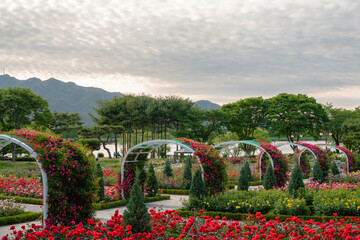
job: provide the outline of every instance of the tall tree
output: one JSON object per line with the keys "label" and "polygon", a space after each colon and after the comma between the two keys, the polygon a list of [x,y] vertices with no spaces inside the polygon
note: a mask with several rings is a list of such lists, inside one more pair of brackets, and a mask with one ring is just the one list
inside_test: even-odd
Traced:
{"label": "tall tree", "polygon": [[302,94],[293,95],[293,94],[282,93],[272,98],[268,99],[269,106],[267,118],[271,128],[274,132],[276,136],[286,136],[289,142],[299,141],[300,135],[304,135],[307,134],[312,136],[317,140],[319,137],[319,133],[324,129],[324,125],[328,120],[326,112],[321,104],[317,103],[315,99]]}
{"label": "tall tree", "polygon": [[342,131],[344,132],[343,141],[343,142],[346,146],[348,148],[355,152],[360,153],[360,118],[350,118],[345,121],[342,125]]}
{"label": "tall tree", "polygon": [[62,133],[74,130],[80,130],[81,127],[83,123],[81,120],[81,116],[77,113],[73,113],[65,112],[61,113],[57,112],[53,112],[52,116],[52,120],[48,123],[47,127],[53,132],[57,134],[62,134]]}

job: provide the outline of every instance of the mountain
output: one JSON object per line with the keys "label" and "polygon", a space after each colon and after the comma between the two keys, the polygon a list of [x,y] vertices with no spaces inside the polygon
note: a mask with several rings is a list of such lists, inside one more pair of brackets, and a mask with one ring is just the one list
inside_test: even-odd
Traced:
{"label": "mountain", "polygon": [[195,101],[195,105],[196,105],[201,109],[209,110],[216,109],[214,110],[220,109],[221,106],[212,102],[211,102],[207,100],[200,100],[196,102]]}
{"label": "mountain", "polygon": [[52,111],[62,112],[79,113],[86,125],[90,126],[94,124],[91,119],[88,113],[95,114],[93,107],[97,106],[96,100],[109,100],[116,96],[120,97],[124,95],[120,93],[111,93],[99,88],[79,86],[71,82],[66,83],[53,78],[43,81],[37,78],[31,78],[27,80],[19,80],[8,75],[0,75],[0,88],[17,87],[21,87],[28,88],[32,91],[48,100],[50,107]]}

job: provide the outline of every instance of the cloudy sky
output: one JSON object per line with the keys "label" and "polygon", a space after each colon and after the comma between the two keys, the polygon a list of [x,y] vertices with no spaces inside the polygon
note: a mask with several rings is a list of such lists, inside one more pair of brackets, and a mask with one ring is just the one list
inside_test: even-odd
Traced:
{"label": "cloudy sky", "polygon": [[37,77],[44,80],[53,77],[66,82],[71,81],[79,85],[100,87],[109,91],[127,93],[146,93],[154,95],[177,95],[196,100],[205,99],[222,104],[253,96],[271,97],[280,93],[304,93],[314,97],[321,103],[329,102],[338,107],[352,108],[360,105],[360,0],[207,0],[200,1],[168,0],[113,0],[0,0],[0,67],[12,76],[22,79]]}

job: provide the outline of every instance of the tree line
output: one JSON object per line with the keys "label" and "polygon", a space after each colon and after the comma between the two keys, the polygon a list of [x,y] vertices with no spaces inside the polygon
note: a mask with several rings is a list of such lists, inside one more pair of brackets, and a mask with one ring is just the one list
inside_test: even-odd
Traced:
{"label": "tree line", "polygon": [[[123,156],[126,151],[133,146],[144,141],[158,139],[184,137],[203,142],[214,143],[218,139],[223,139],[231,136],[232,140],[239,140],[259,138],[259,132],[265,139],[268,131],[273,137],[283,137],[289,141],[298,141],[305,136],[319,139],[321,134],[326,135],[337,145],[343,144],[355,151],[360,152],[360,108],[349,110],[335,107],[330,104],[324,105],[317,103],[316,99],[303,94],[292,94],[282,93],[267,99],[260,97],[245,98],[233,103],[226,104],[217,110],[202,110],[190,100],[175,96],[154,97],[149,95],[126,95],[108,100],[100,100],[94,108],[96,114],[91,116],[96,126],[91,127],[84,126],[78,113],[66,113],[50,112],[47,100],[25,88],[0,89],[0,130],[5,131],[26,127],[38,130],[52,132],[67,137],[98,138],[111,159],[112,155],[107,147],[108,143],[115,143],[116,149]],[[247,146],[243,146],[245,151]],[[167,151],[165,147],[162,151]]]}

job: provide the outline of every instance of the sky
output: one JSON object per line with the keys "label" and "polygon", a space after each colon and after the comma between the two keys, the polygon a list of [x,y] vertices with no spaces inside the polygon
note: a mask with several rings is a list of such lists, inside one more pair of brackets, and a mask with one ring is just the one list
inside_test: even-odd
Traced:
{"label": "sky", "polygon": [[154,96],[177,95],[195,101],[205,99],[221,105],[249,97],[271,97],[283,92],[295,94],[301,93],[316,98],[319,103],[331,103],[335,106],[351,109],[360,105],[360,0],[352,0],[193,0],[189,1],[179,0],[113,0],[0,0],[0,66],[3,72],[20,79],[35,77],[45,80],[52,77],[67,82],[74,82],[79,85],[99,87],[111,92],[132,93],[137,94],[146,93]]}

